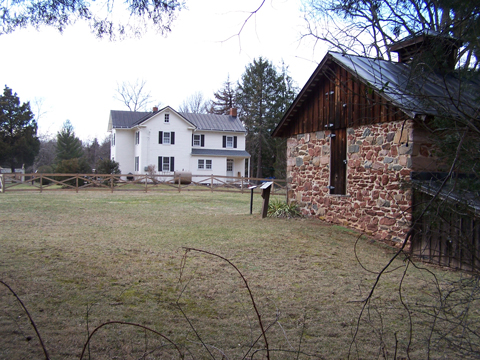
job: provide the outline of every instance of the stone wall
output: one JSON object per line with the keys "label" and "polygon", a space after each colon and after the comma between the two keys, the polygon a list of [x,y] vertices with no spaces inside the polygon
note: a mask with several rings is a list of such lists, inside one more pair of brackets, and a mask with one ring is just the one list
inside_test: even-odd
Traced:
{"label": "stone wall", "polygon": [[330,150],[329,131],[323,131],[298,135],[287,140],[287,176],[290,184],[289,199],[297,202],[305,215],[317,216],[327,221],[361,230],[379,239],[387,239],[401,242],[409,228],[411,220],[412,195],[409,185],[410,173],[412,169],[412,163],[417,157],[424,158],[418,163],[428,163],[432,159],[428,145],[414,144],[413,121],[388,123],[371,125],[347,129],[347,190],[345,196],[330,195],[328,187],[330,176]]}

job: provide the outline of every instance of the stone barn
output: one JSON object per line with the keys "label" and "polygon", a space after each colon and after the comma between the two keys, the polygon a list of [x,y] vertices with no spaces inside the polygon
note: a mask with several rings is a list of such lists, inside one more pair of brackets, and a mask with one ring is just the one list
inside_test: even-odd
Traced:
{"label": "stone barn", "polygon": [[[324,58],[287,111],[274,131],[273,136],[287,138],[287,177],[289,185],[288,199],[298,204],[304,214],[315,216],[330,222],[358,229],[382,240],[402,241],[411,226],[413,201],[411,179],[414,174],[439,170],[435,153],[435,148],[429,140],[425,125],[439,110],[449,95],[449,90],[458,89],[459,83],[454,78],[447,83],[444,77],[434,72],[422,73],[414,78],[413,62],[418,54],[422,55],[422,46],[429,42],[433,36],[424,34],[397,44],[390,49],[398,52],[399,61],[395,62],[330,52]],[[446,58],[451,58],[457,44],[450,44],[443,52]]]}

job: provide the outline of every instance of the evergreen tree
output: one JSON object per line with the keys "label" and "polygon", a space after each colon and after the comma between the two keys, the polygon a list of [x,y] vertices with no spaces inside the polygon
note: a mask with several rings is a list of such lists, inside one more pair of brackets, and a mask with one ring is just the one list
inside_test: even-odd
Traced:
{"label": "evergreen tree", "polygon": [[6,85],[3,94],[0,98],[0,163],[9,167],[13,173],[15,168],[24,166],[32,165],[40,147],[40,142],[36,134],[37,130],[37,124],[28,102],[20,105],[20,100],[16,93],[14,93]]}
{"label": "evergreen tree", "polygon": [[75,135],[73,127],[69,120],[66,120],[61,131],[57,133],[56,158],[56,162],[58,163],[64,160],[68,160],[82,157],[83,153],[82,146],[82,142]]}
{"label": "evergreen tree", "polygon": [[83,148],[84,155],[90,167],[94,168],[97,161],[100,159],[99,154],[100,145],[98,142],[97,138],[94,138],[94,140],[85,144],[84,145],[84,150]]}
{"label": "evergreen tree", "polygon": [[286,68],[280,74],[269,61],[260,57],[247,66],[239,84],[236,96],[241,118],[245,125],[247,132],[246,147],[251,155],[251,174],[258,178],[276,176],[284,176],[286,163],[280,161],[276,162],[276,157],[279,152],[286,151],[285,143],[272,139],[271,134],[280,120],[287,106],[294,98],[294,91],[291,80],[286,73]]}
{"label": "evergreen tree", "polygon": [[97,161],[96,166],[96,173],[101,174],[120,174],[121,172],[119,167],[119,163],[113,160],[109,159],[102,159]]}
{"label": "evergreen tree", "polygon": [[231,83],[229,75],[223,85],[223,88],[218,91],[214,93],[215,100],[211,100],[211,109],[208,111],[211,113],[221,115],[228,115],[231,108],[237,107],[236,102],[236,90],[234,86],[235,85]]}

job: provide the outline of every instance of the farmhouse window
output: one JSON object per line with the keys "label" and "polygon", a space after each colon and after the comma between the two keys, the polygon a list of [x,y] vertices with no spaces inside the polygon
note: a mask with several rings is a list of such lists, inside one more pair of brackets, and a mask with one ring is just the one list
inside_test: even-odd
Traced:
{"label": "farmhouse window", "polygon": [[115,146],[115,133],[112,134],[112,140],[111,138],[112,144],[112,146]]}
{"label": "farmhouse window", "polygon": [[330,139],[330,145],[331,149],[330,152],[331,156],[330,177],[330,185],[329,187],[331,195],[346,195],[346,186],[347,164],[347,149],[346,128],[334,130]]}
{"label": "farmhouse window", "polygon": [[135,133],[135,143],[137,146],[140,142],[140,133],[141,132],[137,131]]}
{"label": "farmhouse window", "polygon": [[159,144],[169,144],[174,145],[175,143],[175,132],[165,132],[159,131]]}
{"label": "farmhouse window", "polygon": [[204,147],[205,145],[205,135],[201,134],[203,135],[192,134],[192,146],[199,147]]}
{"label": "farmhouse window", "polygon": [[139,156],[136,156],[135,159],[135,171],[139,171]]}
{"label": "farmhouse window", "polygon": [[201,170],[211,170],[212,168],[212,160],[208,159],[199,159],[198,162],[198,169]]}
{"label": "farmhouse window", "polygon": [[223,136],[223,145],[222,143],[223,148],[237,148],[237,136]]}
{"label": "farmhouse window", "polygon": [[158,159],[158,167],[159,171],[169,172],[173,172],[174,170],[174,157],[165,157],[159,156]]}
{"label": "farmhouse window", "polygon": [[169,114],[165,114],[164,117],[164,121],[165,123],[169,123]]}

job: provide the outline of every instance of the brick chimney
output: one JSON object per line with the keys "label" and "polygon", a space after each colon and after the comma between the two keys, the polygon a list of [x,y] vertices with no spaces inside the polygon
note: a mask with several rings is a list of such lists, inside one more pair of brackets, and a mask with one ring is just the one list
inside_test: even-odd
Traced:
{"label": "brick chimney", "polygon": [[153,112],[157,112],[158,111],[158,107],[154,106],[156,107],[153,107]]}
{"label": "brick chimney", "polygon": [[237,117],[237,108],[230,108],[230,113],[228,114],[232,117]]}

